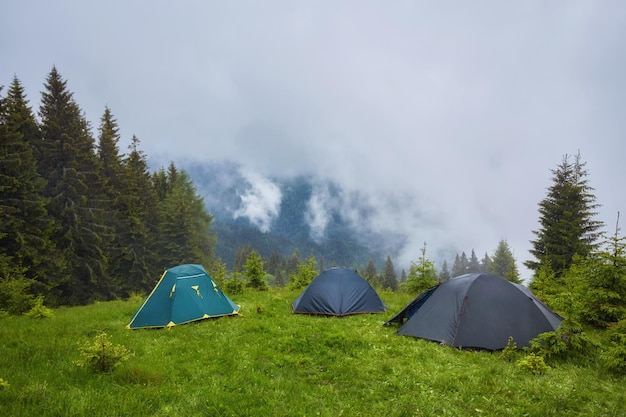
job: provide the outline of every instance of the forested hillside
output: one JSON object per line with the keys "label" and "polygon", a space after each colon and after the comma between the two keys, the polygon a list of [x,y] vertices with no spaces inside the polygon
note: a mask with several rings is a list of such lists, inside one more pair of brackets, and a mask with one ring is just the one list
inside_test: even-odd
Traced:
{"label": "forested hillside", "polygon": [[[398,247],[381,246],[382,237],[368,234],[362,225],[353,225],[342,215],[339,204],[329,204],[323,208],[327,223],[322,230],[316,230],[313,226],[312,202],[315,197],[315,187],[321,187],[316,179],[301,176],[287,179],[273,178],[272,182],[280,196],[273,213],[266,213],[266,222],[262,223],[244,210],[246,194],[255,193],[259,200],[264,199],[260,189],[255,190],[255,184],[242,175],[240,166],[233,162],[200,163],[196,162],[182,162],[181,166],[188,172],[204,201],[207,209],[213,217],[213,229],[218,237],[214,253],[232,268],[237,250],[247,244],[254,248],[267,260],[273,251],[286,258],[297,251],[304,257],[312,253],[319,258],[323,258],[327,265],[364,266],[371,258],[381,268],[387,255],[394,255],[393,251]],[[326,182],[322,185],[328,200],[338,199],[341,191],[335,183]],[[366,212],[371,209],[364,205],[353,209]],[[263,201],[257,201],[258,206],[263,206]]]}

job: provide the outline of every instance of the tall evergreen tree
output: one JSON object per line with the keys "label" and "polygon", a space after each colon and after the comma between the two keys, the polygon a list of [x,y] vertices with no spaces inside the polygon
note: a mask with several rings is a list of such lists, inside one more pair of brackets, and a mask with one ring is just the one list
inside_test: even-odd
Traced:
{"label": "tall evergreen tree", "polygon": [[58,229],[53,238],[58,250],[58,256],[67,262],[68,269],[57,273],[68,278],[56,290],[60,303],[81,304],[100,298],[110,298],[110,289],[107,280],[107,261],[104,250],[110,238],[110,230],[106,227],[107,203],[99,164],[95,154],[95,141],[91,135],[89,125],[57,70],[53,67],[47,78],[40,109],[42,139],[40,143],[38,168],[41,176],[49,180],[43,194],[49,200],[48,211],[58,224]]}
{"label": "tall evergreen tree", "polygon": [[441,270],[439,274],[439,281],[442,282],[449,281],[451,278],[451,274],[446,260],[444,260],[442,264]]}
{"label": "tall evergreen tree", "polygon": [[161,246],[160,257],[171,266],[188,263],[196,263],[204,265],[210,268],[214,259],[215,237],[210,228],[213,217],[206,212],[203,199],[199,196],[188,175],[185,171],[179,171],[171,164],[167,176],[167,194],[162,204],[162,222],[160,230],[160,238]]}
{"label": "tall evergreen tree", "polygon": [[39,130],[23,89],[18,79],[15,76],[5,99],[0,98],[0,219],[0,278],[12,276],[36,284],[33,289],[36,293],[45,294],[49,286],[55,284],[49,277],[56,268],[55,259],[52,253],[54,247],[51,238],[55,222],[47,215],[46,202],[42,195],[46,182],[38,173],[34,146],[40,136]]}
{"label": "tall evergreen tree", "polygon": [[272,275],[276,276],[279,271],[280,271],[281,265],[280,255],[276,252],[272,250],[269,260],[267,264],[267,272]]}
{"label": "tall evergreen tree", "polygon": [[97,149],[97,155],[100,162],[107,199],[110,203],[108,220],[113,232],[112,244],[107,245],[107,255],[109,267],[108,271],[111,279],[115,282],[113,292],[121,291],[125,296],[131,288],[124,292],[120,286],[129,287],[128,275],[129,271],[124,268],[129,265],[122,265],[125,249],[127,242],[126,237],[130,226],[128,218],[122,207],[122,196],[127,196],[128,191],[126,172],[123,165],[123,157],[120,153],[118,145],[120,138],[118,125],[109,108],[106,107],[100,121]]}
{"label": "tall evergreen tree", "polygon": [[452,271],[452,278],[468,273],[469,262],[466,253],[462,252],[460,256],[458,254],[455,256],[455,260],[453,264]]}
{"label": "tall evergreen tree", "polygon": [[575,255],[586,257],[598,246],[598,240],[603,223],[594,219],[595,211],[599,206],[587,179],[588,173],[585,168],[586,163],[582,162],[579,153],[571,160],[569,155],[565,155],[560,165],[552,171],[552,184],[549,188],[547,196],[539,203],[540,229],[533,232],[537,239],[531,242],[533,248],[529,251],[535,259],[524,262],[527,267],[536,272],[545,264],[549,264],[557,279],[569,268]]}
{"label": "tall evergreen tree", "polygon": [[373,260],[369,259],[368,263],[363,273],[364,278],[374,287],[381,287],[381,281],[378,275],[377,269],[375,264]]}
{"label": "tall evergreen tree", "polygon": [[245,263],[249,256],[252,251],[252,247],[246,243],[241,247],[237,250],[234,261],[233,270],[233,274],[243,273],[245,269]]}
{"label": "tall evergreen tree", "polygon": [[486,252],[480,263],[480,272],[488,272],[491,260],[488,254]]}
{"label": "tall evergreen tree", "polygon": [[501,240],[494,252],[488,267],[488,272],[512,282],[517,283],[522,283],[517,268],[513,254],[506,240]]}
{"label": "tall evergreen tree", "polygon": [[170,266],[158,258],[159,235],[161,220],[160,206],[157,193],[153,185],[145,155],[139,148],[139,139],[133,135],[128,155],[123,161],[123,179],[120,183],[121,191],[118,196],[118,208],[123,221],[118,224],[123,229],[118,229],[116,233],[118,248],[118,257],[114,265],[117,269],[116,280],[120,295],[124,296],[134,291],[142,292],[149,291],[158,280],[164,269]]}
{"label": "tall evergreen tree", "polygon": [[389,289],[393,291],[397,290],[398,286],[398,281],[396,272],[392,261],[390,256],[388,255],[383,268],[382,275],[382,289]]}
{"label": "tall evergreen tree", "polygon": [[480,263],[474,250],[475,249],[472,249],[467,268],[467,273],[476,273],[480,272]]}

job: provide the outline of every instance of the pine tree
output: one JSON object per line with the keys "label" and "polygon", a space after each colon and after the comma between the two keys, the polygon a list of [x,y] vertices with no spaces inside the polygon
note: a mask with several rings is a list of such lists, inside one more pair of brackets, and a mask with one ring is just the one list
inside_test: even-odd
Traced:
{"label": "pine tree", "polygon": [[233,268],[233,272],[235,275],[244,271],[246,261],[252,251],[252,247],[247,243],[240,247],[237,251],[235,257]]}
{"label": "pine tree", "polygon": [[513,254],[506,240],[501,240],[494,252],[488,266],[488,272],[512,282],[517,283],[522,283],[517,268]]}
{"label": "pine tree", "polygon": [[206,212],[203,199],[199,196],[188,175],[184,170],[178,171],[172,163],[167,173],[166,195],[162,205],[162,222],[159,235],[161,246],[160,257],[170,265],[175,265],[189,263],[195,263],[205,265],[210,268],[214,259],[215,235],[211,232],[210,227],[213,217]]}
{"label": "pine tree", "polygon": [[281,262],[280,257],[278,253],[272,250],[269,260],[267,264],[267,272],[272,275],[276,276],[277,274],[280,270]]}
{"label": "pine tree", "polygon": [[108,220],[113,232],[112,242],[107,247],[107,255],[109,267],[109,275],[114,283],[112,290],[117,295],[129,296],[132,286],[128,279],[128,265],[123,265],[124,253],[128,242],[127,236],[130,226],[130,221],[123,209],[122,196],[126,196],[128,192],[126,183],[127,179],[123,164],[123,157],[120,153],[118,145],[120,137],[118,125],[109,108],[105,106],[105,111],[100,121],[97,154],[100,163],[107,199],[110,203]]}
{"label": "pine tree", "polygon": [[480,272],[488,272],[490,263],[491,263],[491,260],[488,254],[486,252],[483,258],[480,263]]}
{"label": "pine tree", "polygon": [[59,257],[67,262],[67,269],[57,273],[67,278],[55,291],[62,303],[81,304],[100,298],[110,298],[105,250],[111,236],[106,224],[107,212],[107,202],[99,164],[95,154],[95,141],[91,135],[89,125],[57,70],[54,66],[47,78],[40,111],[42,139],[39,143],[39,171],[41,176],[49,180],[43,194],[49,200],[48,211],[59,226],[53,238],[56,244]]}
{"label": "pine tree", "polygon": [[603,242],[601,250],[585,260],[583,269],[584,289],[582,295],[584,302],[583,316],[586,322],[593,325],[608,326],[626,318],[626,238],[619,235],[619,213],[614,235]]}
{"label": "pine tree", "polygon": [[451,278],[451,274],[446,260],[444,260],[442,264],[441,270],[439,274],[439,281],[442,282],[449,281]]}
{"label": "pine tree", "polygon": [[305,263],[298,264],[297,268],[297,272],[290,275],[290,281],[289,285],[290,289],[299,289],[306,288],[315,278],[318,274],[318,270],[316,264],[315,257],[312,255],[307,258]]}
{"label": "pine tree", "polygon": [[6,98],[0,100],[0,219],[0,277],[13,277],[27,280],[29,286],[34,282],[34,293],[45,294],[50,286],[54,286],[54,280],[50,278],[57,265],[53,254],[54,246],[51,240],[51,236],[54,230],[54,221],[47,213],[45,200],[42,195],[46,182],[37,172],[37,163],[33,148],[40,137],[39,130],[23,89],[18,79],[14,77]]}
{"label": "pine tree", "polygon": [[455,260],[453,264],[452,271],[452,277],[454,278],[464,274],[468,273],[469,263],[467,256],[463,251],[459,257],[458,253],[455,257]]}
{"label": "pine tree", "polygon": [[410,268],[405,286],[405,288],[409,293],[417,294],[437,284],[437,273],[433,262],[426,258],[426,244],[423,245],[418,263],[412,263]]}
{"label": "pine tree", "polygon": [[381,282],[379,278],[376,266],[373,260],[370,258],[366,267],[363,273],[364,278],[369,282],[372,287],[381,287]]}
{"label": "pine tree", "polygon": [[397,290],[398,286],[398,281],[396,272],[392,261],[390,256],[388,255],[382,271],[382,289],[389,289],[393,291]]}
{"label": "pine tree", "polygon": [[467,273],[476,273],[480,272],[480,263],[475,253],[474,249],[472,249],[470,257],[467,268]]}
{"label": "pine tree", "polygon": [[119,257],[115,263],[117,286],[122,297],[133,292],[145,292],[150,290],[158,280],[163,270],[170,266],[158,257],[159,234],[161,221],[160,207],[157,193],[153,185],[146,158],[144,154],[139,148],[139,139],[133,135],[128,155],[123,161],[123,180],[120,185],[122,191],[118,196],[118,209],[123,220],[120,224],[125,225],[122,230],[118,229],[116,235],[119,248]]}
{"label": "pine tree", "polygon": [[597,242],[603,223],[594,219],[595,211],[599,206],[593,193],[593,188],[589,185],[585,168],[586,163],[582,162],[579,152],[572,163],[569,156],[565,155],[560,165],[552,171],[552,184],[549,188],[547,197],[539,203],[540,223],[540,229],[533,232],[537,238],[532,243],[530,252],[536,259],[524,262],[527,267],[535,272],[539,270],[543,264],[549,264],[557,280],[569,268],[575,255],[586,257],[598,246]]}
{"label": "pine tree", "polygon": [[253,249],[246,260],[244,277],[246,278],[247,282],[247,287],[263,291],[268,289],[268,285],[264,278],[265,276],[265,272],[263,268],[263,261],[260,255]]}

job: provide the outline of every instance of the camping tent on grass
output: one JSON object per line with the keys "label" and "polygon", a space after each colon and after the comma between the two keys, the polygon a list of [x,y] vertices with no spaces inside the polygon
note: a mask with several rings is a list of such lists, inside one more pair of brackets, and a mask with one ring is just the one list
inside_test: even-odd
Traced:
{"label": "camping tent on grass", "polygon": [[519,348],[529,346],[529,341],[542,333],[556,330],[563,319],[542,303],[524,286],[512,283],[494,275],[483,273],[474,273],[460,276],[452,280],[441,283],[423,292],[384,325],[395,323],[402,324],[397,334],[427,339],[456,347],[495,350],[503,349],[511,336]]}
{"label": "camping tent on grass", "polygon": [[292,304],[294,313],[342,316],[346,315],[364,313],[377,313],[385,311],[386,307],[376,292],[365,279],[360,276],[356,271],[344,268],[330,268],[318,275]]}
{"label": "camping tent on grass", "polygon": [[166,270],[153,290],[133,316],[127,328],[132,329],[151,327],[168,327],[206,318],[238,314],[239,306],[233,303],[221,290],[201,265],[193,264],[185,264]]}

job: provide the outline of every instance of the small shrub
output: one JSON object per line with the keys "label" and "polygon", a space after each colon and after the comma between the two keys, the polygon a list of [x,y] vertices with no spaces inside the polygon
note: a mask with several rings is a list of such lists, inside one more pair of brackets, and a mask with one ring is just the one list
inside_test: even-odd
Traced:
{"label": "small shrub", "polygon": [[31,281],[21,277],[15,277],[12,276],[0,278],[0,310],[4,310],[11,315],[19,315],[28,311],[33,307],[34,301],[34,296],[30,293]]}
{"label": "small shrub", "polygon": [[541,375],[551,369],[545,362],[543,357],[535,354],[531,353],[523,358],[517,361],[517,366],[524,370],[529,371],[536,375]]}
{"label": "small shrub", "polygon": [[55,315],[52,310],[44,305],[43,302],[44,298],[40,295],[35,301],[34,305],[25,315],[29,317],[39,319],[47,318],[51,318]]}
{"label": "small shrub", "polygon": [[530,341],[530,351],[546,358],[566,359],[568,358],[587,355],[598,347],[582,330],[575,330],[567,326],[561,326],[555,331],[542,333],[534,339]]}
{"label": "small shrub", "polygon": [[232,295],[243,294],[244,290],[244,285],[243,281],[237,278],[231,278],[233,279],[226,280],[224,283],[223,288],[224,292],[228,295]]}
{"label": "small shrub", "polygon": [[610,336],[610,346],[599,356],[602,362],[609,372],[619,375],[626,375],[626,320],[621,320],[612,330]]}
{"label": "small shrub", "polygon": [[4,390],[9,388],[10,386],[10,384],[2,378],[0,378],[0,390]]}
{"label": "small shrub", "polygon": [[91,370],[91,371],[105,373],[110,372],[116,367],[129,358],[130,354],[129,350],[124,345],[116,345],[111,342],[110,337],[104,332],[102,332],[95,337],[93,342],[87,342],[81,346],[80,350],[81,356],[75,363],[79,367]]}
{"label": "small shrub", "polygon": [[518,349],[517,345],[512,336],[509,336],[508,341],[506,347],[502,350],[501,355],[502,359],[503,359],[510,362],[515,356],[518,350]]}

